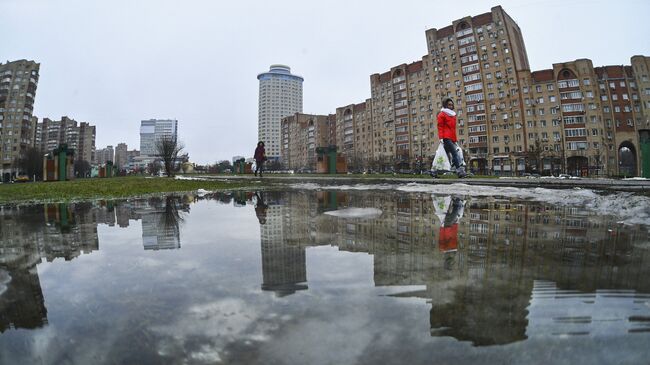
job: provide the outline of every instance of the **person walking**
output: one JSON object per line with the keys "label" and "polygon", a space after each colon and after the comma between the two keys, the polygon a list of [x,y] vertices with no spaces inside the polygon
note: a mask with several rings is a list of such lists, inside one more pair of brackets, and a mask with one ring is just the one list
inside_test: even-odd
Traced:
{"label": "person walking", "polygon": [[254,154],[254,158],[256,162],[255,176],[257,176],[259,170],[259,176],[262,177],[262,169],[264,162],[267,158],[266,157],[264,143],[265,142],[259,141],[255,150]]}
{"label": "person walking", "polygon": [[452,156],[450,163],[455,170],[459,178],[464,178],[468,176],[462,165],[461,157],[458,151],[456,131],[456,113],[454,110],[454,104],[452,98],[444,98],[442,104],[442,108],[437,117],[437,122],[439,137],[442,141],[445,151]]}

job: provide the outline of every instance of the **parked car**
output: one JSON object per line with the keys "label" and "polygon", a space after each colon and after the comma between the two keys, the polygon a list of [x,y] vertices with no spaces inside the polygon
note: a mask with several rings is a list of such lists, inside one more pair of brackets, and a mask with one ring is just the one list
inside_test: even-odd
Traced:
{"label": "parked car", "polygon": [[16,183],[21,183],[30,182],[31,180],[28,176],[24,175],[19,175],[11,182]]}

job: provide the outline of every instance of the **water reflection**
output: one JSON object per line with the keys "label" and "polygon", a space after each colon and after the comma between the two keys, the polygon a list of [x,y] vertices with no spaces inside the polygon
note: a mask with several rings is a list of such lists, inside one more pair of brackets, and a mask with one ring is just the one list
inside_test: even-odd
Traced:
{"label": "water reflection", "polygon": [[[267,223],[262,229],[263,284],[275,283],[291,290],[281,291],[283,295],[294,293],[296,287],[307,289],[305,249],[312,246],[333,245],[344,251],[370,253],[374,259],[374,284],[379,287],[422,286],[426,288],[390,294],[395,297],[413,297],[426,299],[431,305],[429,322],[432,336],[449,336],[481,346],[512,343],[545,332],[537,321],[541,316],[548,319],[548,313],[538,311],[539,305],[534,287],[536,280],[542,279],[581,293],[591,293],[602,288],[629,289],[629,296],[610,297],[610,305],[633,298],[635,306],[620,305],[630,310],[620,310],[609,321],[647,323],[649,296],[635,291],[650,292],[647,248],[636,247],[635,243],[643,243],[647,233],[643,228],[617,224],[615,218],[598,216],[576,209],[529,202],[494,199],[465,199],[455,196],[428,196],[420,194],[375,194],[326,191],[314,193],[277,194],[274,204],[270,204]],[[319,213],[351,207],[377,207],[383,212],[379,218],[353,217],[333,217]],[[574,311],[575,303],[560,300],[557,304],[566,312]],[[552,331],[560,335],[576,331]]]}
{"label": "water reflection", "polygon": [[[189,209],[198,201],[230,205],[239,212],[245,212],[259,230],[259,248],[255,244],[256,262],[246,264],[262,274],[255,277],[254,294],[273,295],[289,303],[296,303],[315,289],[308,276],[308,252],[312,247],[329,246],[351,253],[365,253],[372,256],[372,276],[377,296],[404,302],[408,298],[427,303],[428,316],[420,318],[432,336],[447,336],[479,346],[501,345],[538,337],[599,336],[623,333],[633,335],[650,331],[650,270],[646,229],[639,226],[622,226],[612,217],[591,214],[578,209],[548,205],[522,200],[385,192],[293,191],[236,192],[175,196],[93,203],[53,204],[0,208],[0,332],[18,328],[36,329],[49,323],[37,264],[62,258],[67,261],[100,250],[98,225],[125,229],[139,222],[142,230],[140,250],[176,249],[169,255],[179,255],[189,248],[181,245],[182,228],[195,218]],[[170,285],[165,295],[173,296],[179,287]],[[209,222],[220,217],[207,215],[196,219]],[[192,256],[192,265],[200,266],[200,257]],[[213,232],[216,237],[224,237],[224,232]],[[159,256],[163,253],[145,252],[150,256]],[[223,266],[231,259],[224,254]],[[214,248],[221,255],[221,245]]]}

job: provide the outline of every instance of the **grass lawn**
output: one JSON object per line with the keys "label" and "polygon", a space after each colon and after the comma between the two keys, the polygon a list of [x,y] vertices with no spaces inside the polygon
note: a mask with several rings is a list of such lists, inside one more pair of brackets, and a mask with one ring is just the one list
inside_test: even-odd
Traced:
{"label": "grass lawn", "polygon": [[214,181],[180,180],[162,177],[141,177],[95,178],[89,179],[79,179],[72,181],[4,184],[0,185],[0,203],[39,201],[59,201],[86,200],[104,198],[118,198],[156,193],[168,192],[191,191],[201,188],[207,190],[228,189],[259,185],[255,182],[234,181],[230,182]]}

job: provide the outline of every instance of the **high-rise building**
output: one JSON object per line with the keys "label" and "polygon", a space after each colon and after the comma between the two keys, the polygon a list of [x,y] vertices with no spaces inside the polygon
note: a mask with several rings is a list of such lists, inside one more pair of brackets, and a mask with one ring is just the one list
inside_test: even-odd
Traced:
{"label": "high-rise building", "polygon": [[14,160],[34,144],[35,126],[36,122],[32,116],[35,97],[39,76],[40,64],[33,61],[19,60],[0,64],[0,131],[1,135],[0,148],[0,171],[3,181],[7,181],[17,174],[18,170],[14,165]]}
{"label": "high-rise building", "polygon": [[486,13],[460,19],[441,29],[429,29],[425,33],[429,53],[416,62],[397,65],[384,72],[371,75],[371,98],[364,103],[337,108],[337,146],[347,159],[349,167],[359,165],[363,168],[427,169],[439,142],[436,117],[443,98],[451,98],[455,103],[457,115],[457,135],[470,169],[475,173],[514,176],[530,173],[552,174],[566,173],[585,176],[621,175],[650,177],[650,57],[637,55],[632,57],[631,65],[594,67],[589,58],[553,64],[549,69],[531,71],[521,30],[511,17],[499,6]]}
{"label": "high-rise building", "polygon": [[77,123],[78,122],[66,116],[62,116],[60,120],[52,120],[44,117],[42,122],[37,124],[34,145],[44,152],[51,151],[62,144],[67,144],[69,148],[75,149],[75,160],[82,160],[90,163],[94,160],[96,127],[85,122]]}
{"label": "high-rise building", "polygon": [[170,119],[168,120],[163,120],[152,119],[141,121],[140,134],[140,156],[154,156],[157,154],[156,149],[156,141],[164,137],[177,137],[178,121]]}
{"label": "high-rise building", "polygon": [[265,147],[267,158],[278,160],[281,154],[281,119],[295,113],[302,113],[303,107],[303,91],[302,84],[304,80],[301,76],[291,74],[290,67],[283,65],[271,65],[269,71],[258,75],[259,85],[258,130],[258,141],[265,141]]}
{"label": "high-rise building", "polygon": [[115,166],[119,169],[121,169],[125,167],[128,161],[127,162],[128,151],[128,147],[126,143],[120,143],[116,146],[115,151]]}

